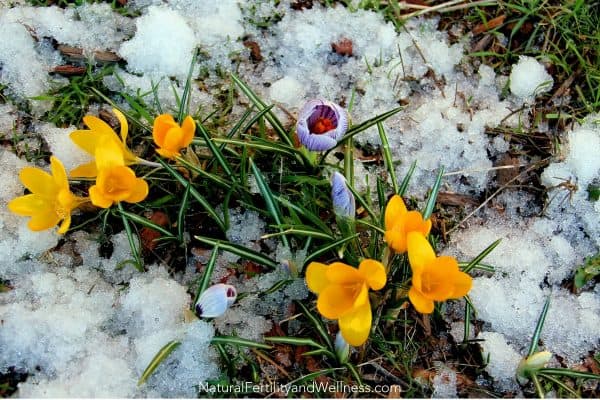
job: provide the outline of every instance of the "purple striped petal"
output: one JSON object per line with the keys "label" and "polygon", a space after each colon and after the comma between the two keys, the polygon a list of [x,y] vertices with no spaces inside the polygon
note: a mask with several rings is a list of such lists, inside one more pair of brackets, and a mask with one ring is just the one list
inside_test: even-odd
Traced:
{"label": "purple striped petal", "polygon": [[[348,116],[346,110],[340,106],[327,100],[321,99],[315,99],[307,102],[301,110],[299,116],[297,123],[296,130],[299,141],[308,149],[312,151],[326,151],[336,146],[339,139],[343,137],[348,127]],[[329,130],[322,132],[317,131],[324,128],[322,126],[331,127]],[[319,125],[319,129],[315,129],[319,122],[325,122],[325,124]]]}
{"label": "purple striped petal", "polygon": [[355,199],[352,193],[348,188],[346,179],[342,174],[336,171],[333,174],[331,178],[332,196],[332,200],[335,214],[344,217],[354,219],[355,215]]}

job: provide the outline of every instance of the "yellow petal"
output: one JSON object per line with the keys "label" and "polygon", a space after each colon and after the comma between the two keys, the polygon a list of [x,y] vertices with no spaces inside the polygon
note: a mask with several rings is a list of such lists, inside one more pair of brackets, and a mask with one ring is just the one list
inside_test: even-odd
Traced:
{"label": "yellow petal", "polygon": [[114,108],[112,110],[113,112],[116,116],[119,121],[120,125],[120,132],[121,140],[125,145],[126,143],[128,132],[128,123],[126,118],[118,109]]}
{"label": "yellow petal", "polygon": [[439,301],[447,300],[452,294],[453,290],[453,280],[454,274],[458,272],[441,267],[436,261],[427,265],[423,269],[421,274],[417,274],[414,276],[420,276],[421,280],[420,285],[414,285],[423,295],[432,300]]}
{"label": "yellow petal", "polygon": [[155,150],[158,154],[165,158],[171,159],[177,156],[180,156],[180,153],[169,150],[163,148],[159,148]]}
{"label": "yellow petal", "polygon": [[407,209],[402,198],[398,195],[394,195],[387,204],[385,212],[385,230],[393,229],[392,228],[403,215],[407,213]]}
{"label": "yellow petal", "polygon": [[70,138],[75,144],[83,150],[92,155],[94,155],[97,144],[99,139],[101,135],[96,133],[89,130],[76,130],[70,134]]}
{"label": "yellow petal", "polygon": [[70,171],[71,177],[76,178],[93,178],[97,176],[98,172],[95,161],[85,164],[81,165]]}
{"label": "yellow petal", "polygon": [[433,262],[436,257],[432,247],[421,233],[411,232],[407,236],[407,245],[409,261],[414,274],[417,271],[422,271],[425,266]]}
{"label": "yellow petal", "polygon": [[61,161],[57,158],[52,155],[50,159],[51,163],[51,170],[55,183],[58,188],[64,189],[69,187],[67,176],[64,166]]}
{"label": "yellow petal", "polygon": [[427,298],[413,286],[409,291],[409,298],[411,302],[414,306],[417,311],[424,314],[429,314],[433,312],[434,308],[434,301]]}
{"label": "yellow petal", "polygon": [[406,238],[406,233],[403,231],[391,230],[387,230],[384,235],[384,239],[388,246],[398,253],[404,253],[407,251]]}
{"label": "yellow petal", "polygon": [[315,262],[311,262],[308,266],[306,270],[306,282],[309,289],[314,293],[319,294],[330,283],[326,276],[326,272],[329,267],[325,264]]}
{"label": "yellow petal", "polygon": [[122,149],[120,145],[112,139],[107,137],[102,139],[97,148],[95,153],[96,163],[96,168],[99,170],[111,168],[118,166],[125,166]]}
{"label": "yellow petal", "polygon": [[361,306],[368,302],[369,302],[368,288],[366,284],[362,284],[360,287],[360,290],[354,301],[352,309],[353,308],[359,307]]}
{"label": "yellow petal", "polygon": [[144,200],[148,196],[149,189],[148,185],[146,181],[140,178],[136,178],[134,187],[132,189],[130,196],[123,200],[127,202],[132,203],[137,203]]}
{"label": "yellow petal", "polygon": [[62,224],[61,224],[59,229],[57,232],[57,233],[62,234],[66,233],[68,230],[70,226],[71,222],[71,216],[69,213],[63,220]]}
{"label": "yellow petal", "polygon": [[164,146],[165,137],[168,130],[177,125],[176,124],[173,118],[170,114],[162,114],[155,118],[153,125],[153,139],[156,145],[160,147]]}
{"label": "yellow petal", "polygon": [[181,128],[177,126],[172,128],[167,131],[164,142],[162,147],[168,149],[172,151],[177,151],[186,146],[182,146],[183,132]]}
{"label": "yellow petal", "polygon": [[325,317],[331,319],[336,319],[350,310],[353,306],[355,300],[354,296],[355,294],[353,290],[348,290],[345,286],[334,284],[330,284],[320,293],[317,302],[317,310]]}
{"label": "yellow petal", "polygon": [[104,196],[100,189],[97,185],[94,185],[89,188],[89,194],[92,204],[98,207],[103,208],[108,208],[113,205],[113,200]]}
{"label": "yellow petal", "polygon": [[192,141],[195,134],[196,127],[195,122],[191,116],[187,116],[184,120],[181,127],[182,127],[183,132],[182,147],[187,147]]}
{"label": "yellow petal", "polygon": [[364,276],[367,283],[371,289],[375,290],[379,290],[385,286],[387,280],[387,276],[383,264],[375,260],[370,259],[366,259],[360,263],[359,268],[360,273]]}
{"label": "yellow petal", "polygon": [[370,333],[372,320],[372,311],[369,303],[368,302],[361,306],[352,310],[352,311],[339,318],[339,325],[342,336],[351,346],[359,346],[366,342]]}
{"label": "yellow petal", "polygon": [[58,188],[52,176],[46,172],[40,169],[32,167],[25,167],[20,171],[19,176],[24,186],[33,193],[39,194],[45,196],[53,197],[58,190]]}
{"label": "yellow petal", "polygon": [[28,227],[33,231],[40,231],[52,228],[58,223],[60,219],[54,210],[43,213],[39,213],[32,216],[32,217],[28,223]]}
{"label": "yellow petal", "polygon": [[428,235],[431,228],[431,220],[424,221],[420,212],[416,211],[410,211],[405,214],[404,220],[404,230],[407,234],[410,232],[417,232],[421,233],[425,237]]}
{"label": "yellow petal", "polygon": [[340,262],[336,262],[329,265],[329,267],[326,272],[327,276],[327,279],[333,283],[342,284],[347,284],[360,283],[364,282],[364,278],[362,274],[355,268]]}
{"label": "yellow petal", "polygon": [[83,117],[84,122],[90,129],[90,130],[95,132],[90,132],[91,135],[107,135],[117,139],[117,136],[113,129],[107,123],[100,119],[94,116],[88,115]]}
{"label": "yellow petal", "polygon": [[454,286],[452,294],[451,293],[450,298],[460,298],[464,296],[471,290],[473,281],[471,276],[466,273],[459,271],[454,277]]}
{"label": "yellow petal", "polygon": [[12,200],[8,203],[8,207],[10,211],[18,215],[27,216],[31,216],[43,210],[49,210],[53,208],[49,203],[47,199],[36,194],[29,194],[22,196],[18,197]]}

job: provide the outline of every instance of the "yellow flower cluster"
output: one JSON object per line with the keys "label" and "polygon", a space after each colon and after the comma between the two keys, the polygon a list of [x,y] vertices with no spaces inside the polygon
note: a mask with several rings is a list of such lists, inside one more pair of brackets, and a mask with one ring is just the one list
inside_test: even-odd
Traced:
{"label": "yellow flower cluster", "polygon": [[398,253],[408,252],[408,257],[412,272],[412,285],[409,291],[409,298],[417,311],[427,314],[432,313],[434,309],[434,301],[442,301],[459,298],[467,294],[472,286],[472,278],[467,274],[459,270],[458,264],[455,258],[447,256],[437,257],[432,247],[426,238],[431,228],[431,220],[423,220],[422,215],[416,211],[408,211],[401,197],[395,194],[387,204],[385,215],[385,239],[389,247]]}
{"label": "yellow flower cluster", "polygon": [[[428,314],[434,310],[434,301],[442,301],[461,297],[467,294],[472,284],[472,278],[467,274],[459,270],[456,258],[445,256],[437,257],[426,238],[431,228],[431,220],[425,220],[418,211],[408,211],[401,197],[395,194],[388,203],[385,212],[385,240],[390,248],[399,254],[407,252],[412,272],[412,285],[409,291],[409,298],[417,311]],[[306,282],[310,290],[318,295],[317,310],[326,318],[338,320],[341,334],[347,343],[354,346],[362,345],[367,339],[371,330],[372,314],[368,290],[380,290],[385,286],[387,278],[386,270],[382,263],[367,258],[356,268],[337,261],[329,265],[313,262],[306,269]]]}
{"label": "yellow flower cluster", "polygon": [[[27,167],[20,171],[20,180],[31,193],[12,200],[8,205],[9,210],[19,215],[31,217],[28,225],[31,230],[38,231],[51,228],[63,221],[57,233],[64,234],[70,226],[72,211],[84,203],[89,201],[95,206],[105,209],[121,201],[132,203],[142,202],[147,196],[149,191],[148,183],[143,179],[137,177],[129,165],[150,163],[138,157],[127,147],[128,125],[127,119],[120,111],[112,109],[120,123],[120,136],[107,123],[96,117],[87,115],[83,119],[85,125],[90,129],[76,130],[70,134],[71,140],[79,147],[94,157],[93,161],[79,166],[70,172],[71,178],[95,178],[95,184],[89,188],[89,198],[75,196],[70,190],[67,174],[63,165],[55,156],[51,157],[51,175],[37,168]],[[163,114],[155,119],[153,133],[154,143],[158,146],[157,153],[166,158],[173,158],[180,155],[180,151],[191,143],[196,129],[194,120],[189,116],[185,118],[181,127],[176,123],[171,115]]]}

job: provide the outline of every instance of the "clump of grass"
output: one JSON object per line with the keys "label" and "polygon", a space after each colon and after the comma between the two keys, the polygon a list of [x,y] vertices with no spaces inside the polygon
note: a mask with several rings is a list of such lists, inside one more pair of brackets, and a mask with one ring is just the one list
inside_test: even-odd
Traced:
{"label": "clump of grass", "polygon": [[103,78],[112,74],[114,70],[114,65],[107,65],[96,68],[94,65],[87,63],[85,74],[68,77],[69,83],[42,96],[34,97],[32,100],[52,101],[52,107],[45,117],[45,119],[59,126],[78,125],[92,103],[100,103],[102,100],[93,89],[107,91],[103,83]]}
{"label": "clump of grass", "polygon": [[[600,3],[596,1],[570,0],[566,2],[517,0],[505,1],[499,0],[496,7],[475,8],[470,11],[469,20],[476,24],[490,27],[486,32],[494,37],[494,41],[487,49],[475,52],[472,56],[485,58],[486,63],[494,64],[502,70],[506,70],[522,55],[530,55],[548,63],[556,83],[551,99],[569,95],[572,100],[563,105],[576,120],[599,109],[600,105],[600,34],[598,28],[600,24]],[[500,33],[508,39],[506,46],[500,42]],[[490,23],[495,20],[502,23]]]}

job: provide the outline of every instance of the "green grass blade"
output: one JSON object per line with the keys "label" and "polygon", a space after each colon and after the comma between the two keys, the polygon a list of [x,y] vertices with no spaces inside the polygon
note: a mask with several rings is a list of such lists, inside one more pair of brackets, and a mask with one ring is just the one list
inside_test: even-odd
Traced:
{"label": "green grass blade", "polygon": [[186,79],[186,83],[184,89],[179,106],[178,117],[177,119],[180,125],[182,123],[185,116],[189,114],[189,110],[190,92],[192,80],[192,76],[195,63],[196,63],[197,51],[194,51],[194,54],[190,63],[188,74]]}
{"label": "green grass blade", "polygon": [[227,344],[236,346],[241,347],[256,348],[260,349],[269,350],[273,347],[263,343],[259,343],[254,341],[233,336],[215,336],[211,341],[212,344],[218,344],[223,345]]}
{"label": "green grass blade", "polygon": [[171,341],[161,348],[151,361],[142,374],[137,384],[139,386],[143,384],[150,376],[163,361],[177,348],[181,343],[177,341]]}
{"label": "green grass blade", "polygon": [[528,357],[532,356],[536,352],[538,343],[549,308],[550,302],[550,297],[549,295],[545,302],[542,310],[539,317],[531,342],[527,356]]}
{"label": "green grass blade", "polygon": [[118,201],[117,206],[123,222],[126,233],[127,238],[135,261],[135,267],[138,271],[143,272],[144,270],[143,264],[138,247],[134,239],[133,233],[128,219],[124,213],[125,213],[121,203]]}
{"label": "green grass blade", "polygon": [[463,343],[467,343],[469,339],[471,330],[471,313],[472,309],[471,302],[466,300],[465,305],[464,330]]}
{"label": "green grass blade", "polygon": [[322,320],[313,314],[302,302],[296,301],[296,304],[301,308],[302,312],[308,319],[316,330],[326,343],[330,350],[334,351],[334,347],[331,341],[330,335],[329,335],[327,330]]}
{"label": "green grass blade", "polygon": [[209,149],[223,170],[232,181],[235,181],[235,177],[231,168],[229,164],[223,154],[220,150],[214,143],[208,132],[202,124],[198,124],[197,129],[200,133]]}
{"label": "green grass blade", "polygon": [[218,143],[226,145],[228,144],[236,146],[252,148],[258,150],[262,150],[277,153],[291,157],[295,156],[296,152],[292,149],[288,147],[275,142],[271,143],[266,143],[259,140],[259,138],[255,138],[251,141],[246,141],[237,139],[215,138],[213,140]]}
{"label": "green grass blade", "polygon": [[[257,108],[260,111],[264,110],[267,106],[265,104],[254,92],[251,88],[247,85],[238,77],[232,73],[231,75],[232,79],[235,83],[240,89],[249,99]],[[269,122],[277,134],[283,142],[292,147],[293,147],[293,142],[286,131],[281,123],[278,119],[273,113],[269,111],[265,115],[265,117]]]}
{"label": "green grass blade", "polygon": [[572,378],[589,379],[593,379],[598,380],[600,379],[600,375],[595,374],[591,373],[576,371],[570,369],[562,368],[541,368],[537,373],[556,376],[560,376]]}
{"label": "green grass blade", "polygon": [[436,180],[433,186],[425,208],[423,212],[423,219],[425,220],[429,218],[433,212],[441,185],[441,183],[444,171],[444,167],[440,167]]}
{"label": "green grass blade", "polygon": [[539,377],[550,381],[564,390],[568,392],[575,398],[581,398],[581,395],[565,384],[558,379],[554,378],[553,376],[544,374],[538,373]]}
{"label": "green grass blade", "polygon": [[277,282],[272,286],[268,289],[262,292],[262,294],[266,295],[277,292],[278,291],[283,287],[284,287],[288,285],[294,281],[293,279],[284,279]]}
{"label": "green grass blade", "polygon": [[278,237],[284,235],[289,235],[306,236],[323,239],[330,240],[334,240],[333,236],[311,228],[306,226],[296,226],[285,229],[290,225],[284,224],[285,225],[274,226],[272,227],[279,229],[280,232],[263,235],[260,239],[265,239],[273,237]]}
{"label": "green grass blade", "polygon": [[348,129],[346,133],[338,142],[338,144],[344,143],[349,139],[371,127],[379,123],[384,121],[390,117],[397,113],[403,109],[403,107],[398,107],[387,112],[381,114],[359,124],[355,125]]}
{"label": "green grass blade", "polygon": [[214,246],[209,260],[206,266],[202,276],[195,296],[194,301],[191,306],[193,308],[197,302],[201,294],[208,288],[214,269],[218,255],[219,251],[219,245]]}
{"label": "green grass blade", "polygon": [[192,185],[188,182],[186,189],[182,198],[180,207],[178,213],[177,223],[178,233],[178,238],[180,243],[184,243],[185,218],[186,213],[188,208],[189,197]]}
{"label": "green grass blade", "polygon": [[[224,223],[219,216],[213,207],[208,202],[194,187],[190,185],[190,193],[202,206],[209,215],[216,222],[220,229],[224,232],[227,230]],[[179,182],[182,186],[187,187],[190,182],[184,178],[168,164],[160,158],[158,158],[158,161],[169,174]]]}
{"label": "green grass blade", "polygon": [[534,373],[533,372],[530,376],[531,379],[538,394],[538,396],[540,399],[544,399],[545,397],[543,388],[536,374]]}
{"label": "green grass blade", "polygon": [[320,217],[316,215],[306,208],[298,204],[294,204],[288,200],[278,195],[273,195],[274,199],[275,199],[282,205],[295,212],[299,214],[315,225],[320,231],[330,235],[332,234],[330,227],[326,225]]}
{"label": "green grass blade", "polygon": [[346,237],[333,242],[321,247],[315,251],[310,254],[305,260],[304,265],[313,260],[333,250],[338,248],[351,241],[357,238],[359,235],[358,233],[351,236]]}
{"label": "green grass blade", "polygon": [[182,157],[176,157],[177,162],[183,165],[190,170],[194,172],[200,176],[228,190],[232,189],[231,183],[222,178],[218,175],[212,174],[197,166],[191,163],[187,160]]}
{"label": "green grass blade", "polygon": [[[267,210],[277,225],[282,225],[283,219],[281,212],[277,204],[269,187],[264,179],[264,177],[261,172],[250,157],[249,161],[251,169],[256,180],[257,185],[260,192],[262,196],[265,201]],[[286,248],[291,249],[287,238],[284,234],[281,238]],[[280,234],[282,231],[280,228]]]}
{"label": "green grass blade", "polygon": [[413,161],[402,182],[399,187],[397,192],[400,196],[404,196],[408,188],[409,183],[416,168],[417,162],[415,161],[417,160]]}
{"label": "green grass blade", "polygon": [[390,147],[384,127],[382,122],[378,122],[377,125],[379,136],[382,143],[382,147],[384,158],[388,172],[392,181],[392,186],[395,194],[398,194],[400,189],[398,183],[396,176],[395,169],[392,156]]}
{"label": "green grass blade", "polygon": [[374,220],[376,220],[377,216],[376,215],[370,206],[367,202],[351,185],[347,185],[348,188],[351,192],[360,205],[366,210],[370,217]]}
{"label": "green grass blade", "polygon": [[312,340],[314,339],[283,336],[272,336],[268,337],[264,337],[265,341],[271,342],[273,343],[288,344],[296,346],[308,346],[327,351],[327,349],[322,345]]}
{"label": "green grass blade", "polygon": [[[487,247],[474,258],[462,269],[464,273],[469,273],[473,269],[479,267],[479,269],[485,269],[485,267],[481,267],[480,262],[497,247],[500,243],[502,239],[498,239],[491,244]],[[493,273],[493,266],[491,271]]]}
{"label": "green grass blade", "polygon": [[330,358],[335,358],[335,356],[331,351],[324,349],[316,349],[314,350],[313,350],[302,353],[302,356],[309,356],[324,355]]}
{"label": "green grass blade", "polygon": [[[475,265],[470,268],[470,270],[475,270],[475,269],[487,272],[494,273],[495,273],[495,267],[492,266],[488,264],[480,263],[476,263]],[[461,269],[464,273],[464,269],[471,263],[463,262],[459,262],[458,264]]]}
{"label": "green grass blade", "polygon": [[244,127],[241,132],[245,135],[250,129],[250,128],[260,120],[265,117],[266,114],[270,112],[274,105],[271,105],[267,106],[258,112]]}
{"label": "green grass blade", "polygon": [[273,269],[279,268],[279,263],[264,255],[239,245],[228,242],[201,236],[195,236],[196,239],[201,242],[208,245],[217,246],[222,250],[238,255],[242,258],[250,260]]}
{"label": "green grass blade", "polygon": [[362,386],[362,380],[360,375],[356,369],[355,366],[348,362],[347,362],[343,364],[350,372],[356,381],[357,381],[358,385]]}
{"label": "green grass blade", "polygon": [[148,219],[133,213],[128,212],[123,210],[122,205],[118,211],[121,215],[134,222],[149,228],[158,232],[162,234],[165,238],[172,239],[176,239],[175,235],[174,235],[169,231],[161,226],[152,222]]}

